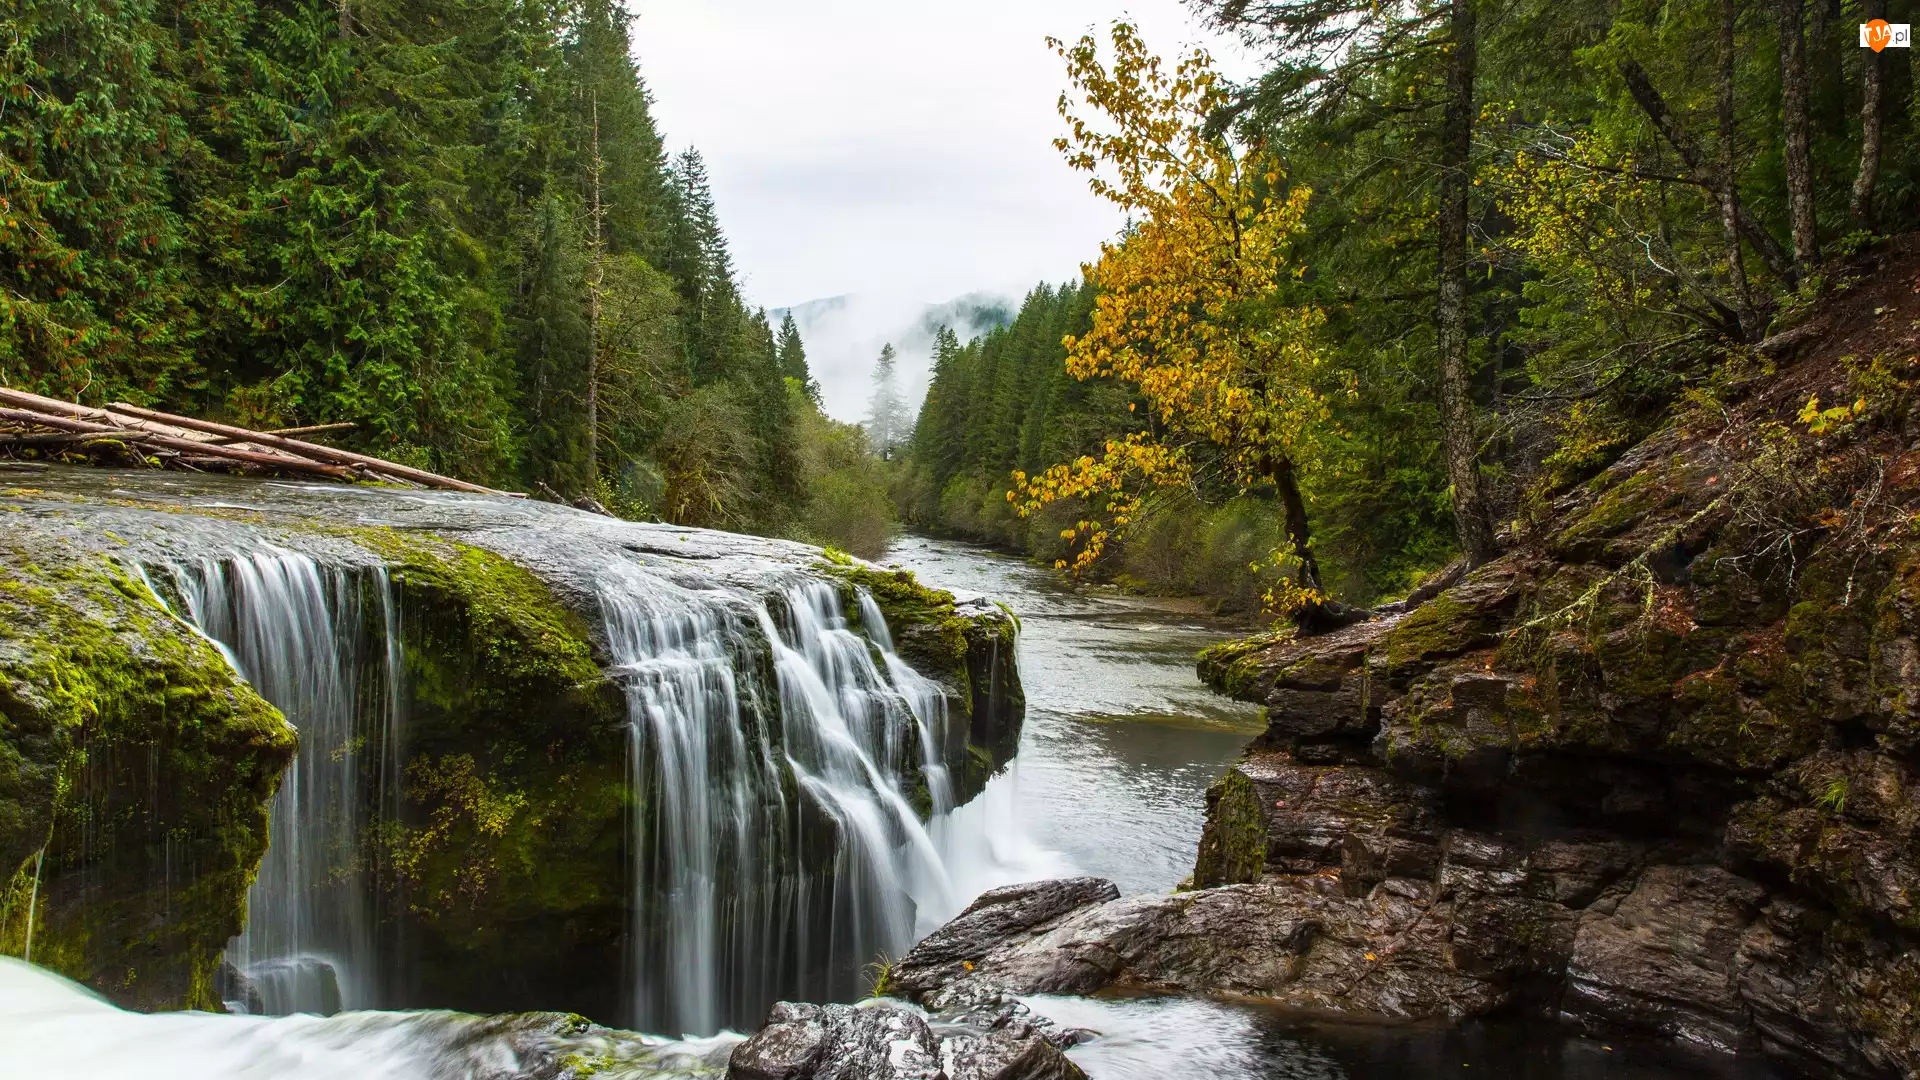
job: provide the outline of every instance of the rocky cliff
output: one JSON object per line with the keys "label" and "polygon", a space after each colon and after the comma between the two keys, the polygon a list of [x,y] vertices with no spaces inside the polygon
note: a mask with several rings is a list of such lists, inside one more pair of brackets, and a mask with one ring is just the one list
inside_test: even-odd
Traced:
{"label": "rocky cliff", "polygon": [[1251,996],[1357,1015],[1455,1018],[1508,1010],[1663,1037],[1714,1050],[1754,1049],[1817,1076],[1899,1077],[1920,1074],[1920,539],[1920,253],[1911,241],[1885,253],[1791,336],[1734,363],[1653,435],[1585,481],[1538,493],[1509,535],[1508,552],[1421,605],[1318,637],[1277,634],[1215,649],[1201,659],[1201,675],[1220,691],[1266,706],[1270,728],[1211,793],[1191,891],[1120,900],[1099,881],[1018,888],[989,896],[902,961],[895,978],[909,995],[933,1003],[970,985],[1079,994],[1114,987]]}
{"label": "rocky cliff", "polygon": [[[985,601],[928,590],[904,576],[786,542],[616,521],[560,507],[491,497],[55,467],[0,467],[0,952],[30,957],[136,1008],[221,1008],[221,950],[246,921],[246,893],[267,846],[270,803],[294,751],[360,761],[337,815],[351,824],[321,867],[371,893],[362,933],[383,958],[376,1002],[494,1010],[559,1006],[617,1018],[630,994],[623,969],[634,887],[630,836],[647,828],[660,793],[633,790],[627,705],[602,608],[601,576],[621,570],[747,612],[735,623],[754,635],[753,604],[774,604],[797,581],[831,582],[857,620],[862,595],[873,598],[905,657],[946,696],[949,742],[938,750],[958,798],[970,797],[1012,755],[1023,713],[1009,616]],[[317,568],[334,624],[293,629],[375,643],[370,649],[334,649],[350,726],[330,745],[320,729],[295,731],[188,617],[190,584],[237,576],[246,561],[293,558]],[[766,643],[741,638],[719,654],[744,672],[743,705],[763,742],[781,737]]]}

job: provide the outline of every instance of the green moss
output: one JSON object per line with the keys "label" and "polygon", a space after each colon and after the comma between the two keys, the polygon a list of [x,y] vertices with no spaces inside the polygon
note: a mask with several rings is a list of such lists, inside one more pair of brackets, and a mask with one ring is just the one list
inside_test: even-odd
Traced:
{"label": "green moss", "polygon": [[[847,610],[856,613],[855,590],[864,587],[884,614],[903,656],[925,673],[953,674],[964,666],[969,648],[969,635],[974,627],[973,621],[957,614],[953,594],[923,585],[909,570],[886,571],[878,568],[828,560],[817,567],[842,583]],[[1007,628],[1007,640],[1012,643],[1012,627]]]}
{"label": "green moss", "polygon": [[1267,854],[1265,814],[1253,785],[1243,772],[1236,767],[1206,792],[1207,814],[1191,880],[1193,888],[1206,888],[1227,884],[1258,881],[1264,872]]}
{"label": "green moss", "polygon": [[1456,600],[1450,593],[1443,593],[1422,605],[1399,622],[1383,637],[1382,650],[1387,673],[1391,676],[1423,661],[1459,655],[1477,646],[1489,628],[1486,614],[1474,607]]}
{"label": "green moss", "polygon": [[0,763],[0,865],[20,868],[44,851],[36,900],[20,903],[17,872],[0,923],[0,951],[25,954],[27,910],[33,908],[32,958],[138,1008],[220,1008],[212,989],[222,947],[241,926],[245,892],[266,842],[268,806],[296,739],[283,717],[236,677],[216,649],[164,611],[142,581],[108,560],[11,549],[0,555]]}
{"label": "green moss", "polygon": [[1606,489],[1588,510],[1555,537],[1551,547],[1559,551],[1574,554],[1592,554],[1588,550],[1594,543],[1622,535],[1641,523],[1648,515],[1677,499],[1677,491],[1670,470],[1645,470],[1636,473]]}
{"label": "green moss", "polygon": [[514,966],[516,957],[533,952],[560,964],[586,941],[616,942],[627,903],[626,834],[640,795],[629,788],[624,696],[596,662],[587,623],[533,573],[489,551],[436,537],[388,530],[355,530],[352,539],[380,556],[400,597],[400,629],[408,695],[405,723],[409,764],[402,820],[376,819],[368,839],[392,891],[384,901],[413,938],[420,992],[469,1001],[486,972]]}
{"label": "green moss", "polygon": [[1204,650],[1197,656],[1197,669],[1203,682],[1221,694],[1241,700],[1263,704],[1273,680],[1269,675],[1269,650],[1292,641],[1297,633],[1293,627],[1241,639],[1224,642]]}
{"label": "green moss", "polygon": [[533,681],[580,687],[604,682],[604,675],[594,661],[590,634],[583,616],[563,606],[544,582],[531,572],[490,551],[441,538],[386,529],[353,529],[351,538],[385,559],[391,579],[407,594],[426,596],[436,606],[458,613],[468,639],[468,659],[485,666],[509,687]]}

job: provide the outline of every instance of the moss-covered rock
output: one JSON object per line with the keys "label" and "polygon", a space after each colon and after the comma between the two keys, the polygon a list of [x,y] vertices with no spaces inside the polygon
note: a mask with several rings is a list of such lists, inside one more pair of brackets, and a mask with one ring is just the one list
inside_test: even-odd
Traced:
{"label": "moss-covered rock", "polygon": [[1206,792],[1207,816],[1199,846],[1192,878],[1192,887],[1207,888],[1226,884],[1258,881],[1265,869],[1267,846],[1264,811],[1250,779],[1240,769],[1231,770]]}
{"label": "moss-covered rock", "polygon": [[898,654],[919,672],[940,684],[947,692],[954,742],[945,752],[959,801],[970,799],[1015,756],[1026,709],[1016,654],[1017,620],[1003,608],[980,599],[961,604],[952,593],[923,585],[909,570],[884,570],[864,563],[827,560],[817,568],[841,582],[846,610],[857,614],[859,591],[870,595],[885,618]]}
{"label": "moss-covered rock", "polygon": [[401,817],[376,816],[369,841],[386,885],[383,920],[400,949],[388,962],[402,983],[391,992],[400,1001],[427,1001],[480,1012],[525,1007],[529,987],[548,988],[542,1003],[603,1016],[617,1015],[623,993],[617,963],[629,900],[627,839],[637,797],[630,785],[624,697],[595,660],[588,624],[535,575],[490,551],[428,535],[369,531],[359,540],[382,555],[399,600],[407,768]]}
{"label": "moss-covered rock", "polygon": [[0,951],[30,957],[135,1008],[221,1008],[214,981],[222,949],[243,923],[246,891],[267,842],[268,810],[281,772],[293,755],[296,735],[276,711],[240,680],[213,645],[168,614],[144,582],[128,569],[87,553],[38,550],[0,540],[0,865],[9,876],[0,906]]}
{"label": "moss-covered rock", "polygon": [[[1469,830],[1500,833],[1492,848],[1627,850],[1647,904],[1554,885],[1553,939],[1577,925],[1562,965],[1532,971],[1560,1010],[1673,1035],[1712,1030],[1706,1041],[1753,1041],[1819,1075],[1920,1075],[1912,957],[1920,952],[1920,813],[1913,776],[1920,749],[1920,477],[1910,418],[1914,386],[1902,382],[1883,412],[1822,436],[1795,418],[1810,391],[1844,383],[1850,364],[1832,362],[1759,380],[1714,410],[1683,411],[1589,482],[1530,512],[1505,553],[1423,604],[1321,638],[1270,635],[1221,646],[1202,659],[1201,674],[1216,688],[1268,707],[1268,729],[1255,748],[1356,776],[1383,771],[1424,794],[1454,843]],[[1527,952],[1509,925],[1518,894],[1541,884],[1537,865],[1503,856],[1432,876],[1418,859],[1379,872],[1371,832],[1350,830],[1344,884],[1451,899],[1456,959],[1472,966]],[[1196,882],[1243,881],[1254,807],[1273,851],[1278,796],[1238,775],[1213,790]],[[1670,964],[1692,941],[1688,918],[1659,914],[1662,905],[1712,914],[1716,957]],[[1357,660],[1346,645],[1369,641]]]}

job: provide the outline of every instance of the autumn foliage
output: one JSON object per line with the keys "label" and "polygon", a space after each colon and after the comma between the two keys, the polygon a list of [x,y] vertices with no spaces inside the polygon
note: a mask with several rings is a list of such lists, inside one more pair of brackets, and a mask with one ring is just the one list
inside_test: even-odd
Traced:
{"label": "autumn foliage", "polygon": [[[1280,306],[1274,298],[1281,276],[1300,272],[1288,259],[1288,243],[1301,231],[1310,191],[1285,185],[1282,164],[1258,145],[1240,146],[1208,129],[1208,119],[1227,101],[1227,92],[1205,52],[1195,51],[1168,71],[1129,24],[1111,28],[1112,63],[1103,62],[1098,41],[1090,35],[1071,45],[1054,40],[1076,90],[1098,117],[1081,116],[1070,94],[1059,101],[1071,133],[1055,143],[1073,167],[1089,172],[1092,190],[1126,210],[1133,223],[1085,272],[1099,291],[1091,331],[1066,340],[1068,371],[1082,380],[1111,375],[1133,386],[1148,405],[1142,431],[1106,443],[1104,453],[1054,465],[1035,477],[1016,472],[1008,498],[1029,515],[1057,499],[1082,498],[1098,511],[1062,533],[1076,544],[1072,569],[1085,571],[1127,527],[1145,494],[1155,487],[1190,485],[1201,466],[1223,469],[1235,486],[1294,485],[1294,473],[1313,463],[1317,436],[1330,417],[1313,332],[1323,319],[1317,308]],[[1305,520],[1288,529],[1304,557]]]}

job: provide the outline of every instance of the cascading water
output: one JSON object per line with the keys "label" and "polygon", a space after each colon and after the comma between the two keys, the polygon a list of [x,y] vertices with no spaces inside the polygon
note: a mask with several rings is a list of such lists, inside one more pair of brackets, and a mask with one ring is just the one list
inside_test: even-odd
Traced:
{"label": "cascading water", "polygon": [[[853,1000],[866,992],[865,965],[900,953],[979,890],[1028,874],[996,863],[992,844],[953,841],[954,787],[945,761],[955,751],[944,691],[897,655],[881,608],[862,590],[851,619],[834,584],[791,578],[764,596],[738,588],[691,589],[626,562],[600,567],[597,582],[607,644],[628,697],[632,791],[628,1022],[638,1029],[703,1034],[757,1022],[774,999]],[[365,849],[371,816],[401,822],[405,685],[398,601],[383,572],[327,566],[303,555],[274,550],[236,558],[167,564],[163,574],[181,611],[299,731],[300,747],[273,806],[269,848],[249,895],[247,928],[227,949],[258,1000],[240,1003],[271,1015],[421,1003],[383,1001],[377,893]],[[955,852],[967,866],[952,873]]]}
{"label": "cascading water", "polygon": [[269,551],[222,561],[179,562],[166,568],[191,623],[221,648],[237,671],[297,729],[300,745],[272,806],[268,849],[249,892],[247,926],[228,946],[227,959],[245,975],[259,999],[235,1003],[271,1014],[335,1011],[379,1005],[374,916],[361,847],[367,791],[397,811],[403,744],[397,602],[384,572],[325,567],[305,555]]}
{"label": "cascading water", "polygon": [[791,583],[770,603],[737,595],[690,592],[638,573],[620,573],[600,582],[607,636],[628,686],[634,789],[644,794],[635,813],[634,1025],[649,1030],[705,1032],[756,1021],[774,996],[845,1000],[862,993],[861,965],[910,946],[916,931],[914,884],[942,889],[948,876],[911,795],[923,783],[934,814],[951,808],[951,788],[939,752],[946,739],[944,694],[894,655],[882,613],[864,596],[859,631],[850,624],[834,586],[818,580]]}

